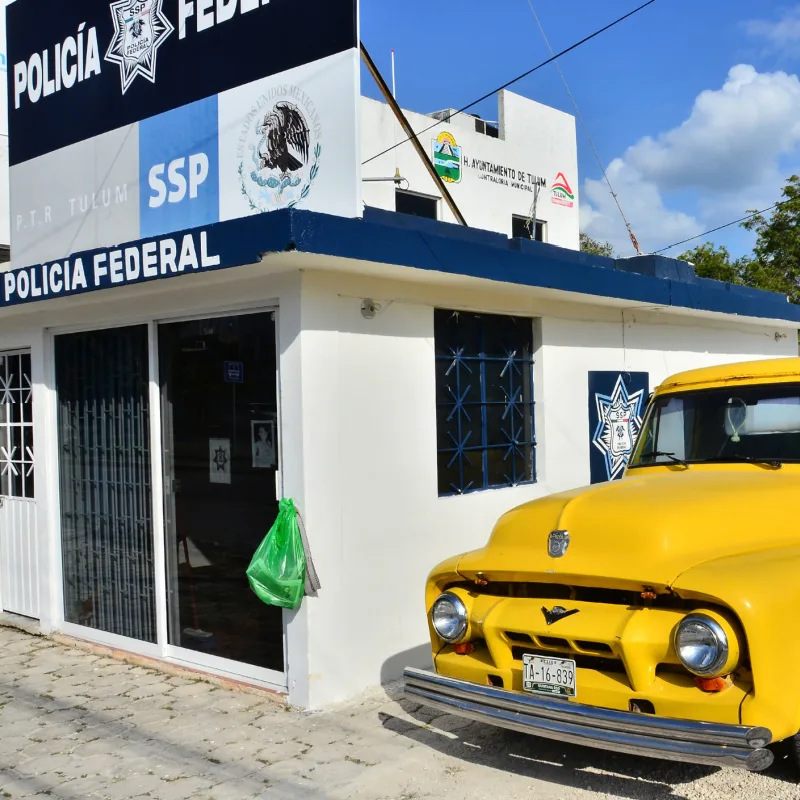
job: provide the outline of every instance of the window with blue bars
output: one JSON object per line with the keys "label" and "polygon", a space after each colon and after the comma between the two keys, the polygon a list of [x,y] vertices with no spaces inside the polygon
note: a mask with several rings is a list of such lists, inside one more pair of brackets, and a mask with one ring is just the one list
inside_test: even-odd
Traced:
{"label": "window with blue bars", "polygon": [[435,309],[434,317],[437,405],[438,483],[440,496],[461,494],[494,488],[535,482],[535,450],[533,372],[533,319]]}

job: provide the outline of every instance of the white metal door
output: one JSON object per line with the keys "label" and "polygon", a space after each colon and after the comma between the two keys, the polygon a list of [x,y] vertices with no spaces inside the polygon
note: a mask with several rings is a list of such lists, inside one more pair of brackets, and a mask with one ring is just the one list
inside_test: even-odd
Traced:
{"label": "white metal door", "polygon": [[0,353],[0,603],[4,611],[39,619],[39,593],[36,509],[34,487],[34,448],[32,403],[31,359],[29,351]]}

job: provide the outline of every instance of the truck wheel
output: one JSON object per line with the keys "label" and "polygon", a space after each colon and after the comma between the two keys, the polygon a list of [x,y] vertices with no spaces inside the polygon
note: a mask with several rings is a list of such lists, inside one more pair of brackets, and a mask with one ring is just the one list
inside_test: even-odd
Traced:
{"label": "truck wheel", "polygon": [[783,743],[787,747],[788,751],[789,757],[796,771],[800,774],[800,732]]}

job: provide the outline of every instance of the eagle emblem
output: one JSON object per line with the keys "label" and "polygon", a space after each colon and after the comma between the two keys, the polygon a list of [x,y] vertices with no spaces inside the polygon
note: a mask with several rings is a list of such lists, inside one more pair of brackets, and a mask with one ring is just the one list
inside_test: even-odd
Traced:
{"label": "eagle emblem", "polygon": [[307,163],[309,154],[309,129],[299,109],[293,104],[286,102],[279,102],[265,118],[259,130],[264,136],[259,149],[259,168],[277,170],[282,178],[301,169]]}
{"label": "eagle emblem", "polygon": [[243,131],[243,137],[247,143],[243,149],[239,172],[242,194],[247,200],[251,211],[260,212],[295,206],[308,196],[319,171],[322,148],[320,142],[321,126],[317,112],[307,99],[301,107],[285,98],[272,103],[248,130]]}

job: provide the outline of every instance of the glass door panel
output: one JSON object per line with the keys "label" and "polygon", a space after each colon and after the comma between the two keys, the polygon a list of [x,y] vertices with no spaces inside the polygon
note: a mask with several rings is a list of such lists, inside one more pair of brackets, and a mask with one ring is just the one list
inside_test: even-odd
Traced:
{"label": "glass door panel", "polygon": [[282,610],[262,604],[250,589],[245,572],[254,553],[277,516],[278,438],[276,332],[272,312],[159,325],[159,365],[162,405],[169,644],[264,668],[284,672],[283,619]]}
{"label": "glass door panel", "polygon": [[57,336],[55,344],[56,381],[57,387],[61,525],[64,589],[65,621],[148,642],[156,642],[149,416],[148,333],[146,325]]}

